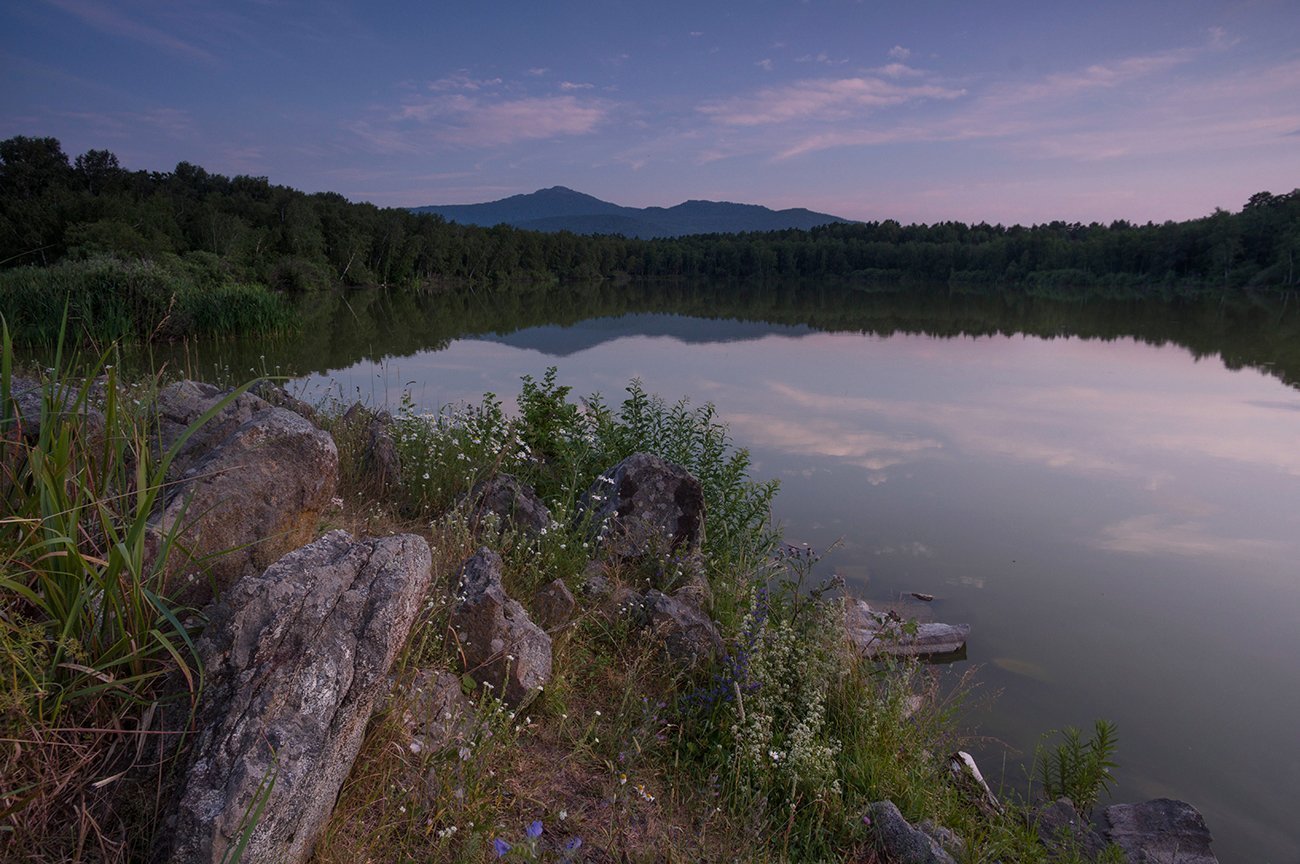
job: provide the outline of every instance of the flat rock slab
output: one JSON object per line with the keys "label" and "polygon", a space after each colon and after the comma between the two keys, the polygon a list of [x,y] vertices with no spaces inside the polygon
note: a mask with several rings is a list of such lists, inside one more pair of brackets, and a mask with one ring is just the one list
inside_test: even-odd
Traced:
{"label": "flat rock slab", "polygon": [[868,657],[887,656],[922,657],[939,662],[964,658],[970,628],[967,624],[918,623],[911,634],[902,621],[892,619],[885,613],[875,611],[865,601],[845,598],[845,625],[848,638],[862,655]]}
{"label": "flat rock slab", "polygon": [[196,719],[196,731],[179,797],[166,860],[177,863],[220,862],[249,826],[246,815],[259,799],[265,799],[244,855],[246,861],[302,862],[308,859],[355,759],[375,703],[388,686],[388,671],[404,644],[430,583],[431,554],[425,539],[410,534],[356,542],[344,531],[335,531],[285,556],[261,574],[242,579],[215,608],[211,621],[197,645],[206,677]]}
{"label": "flat rock slab", "polygon": [[1162,798],[1135,804],[1124,804],[1107,807],[1104,812],[1105,829],[1103,833],[1108,840],[1124,850],[1130,864],[1217,864],[1217,858],[1210,849],[1212,837],[1201,814],[1188,803],[1172,799]]}

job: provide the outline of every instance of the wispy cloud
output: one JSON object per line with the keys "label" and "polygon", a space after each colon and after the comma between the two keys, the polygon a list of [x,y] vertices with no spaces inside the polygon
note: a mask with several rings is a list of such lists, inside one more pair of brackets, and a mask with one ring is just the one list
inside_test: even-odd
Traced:
{"label": "wispy cloud", "polygon": [[[889,123],[887,116],[872,117],[870,122],[824,123],[777,144],[775,159],[787,159],[834,148],[930,141],[1004,140],[1028,156],[1084,162],[1213,148],[1262,145],[1290,134],[1300,122],[1300,107],[1293,95],[1300,90],[1300,61],[1224,74],[1196,63],[1237,43],[1223,32],[1212,32],[1206,42],[1184,48],[1116,59],[1028,81],[970,85],[962,91],[936,84],[922,72],[920,77],[928,83],[906,88],[899,79],[917,71],[900,63],[874,70],[885,77],[893,71],[898,92],[950,103],[951,109],[909,115],[904,122]],[[784,92],[767,91],[731,106],[736,117],[760,117],[761,96],[794,118],[801,94],[793,87]],[[830,120],[851,120],[847,112]],[[816,98],[802,100],[804,105],[817,105]],[[947,93],[968,96],[959,100]]]}
{"label": "wispy cloud", "polygon": [[872,77],[803,80],[787,86],[763,89],[754,95],[708,103],[699,107],[699,112],[722,124],[734,126],[760,126],[807,120],[834,121],[861,117],[866,111],[923,99],[955,99],[965,94],[963,90],[928,84],[908,86]]}
{"label": "wispy cloud", "polygon": [[902,62],[908,60],[912,54],[911,50],[901,45],[895,44],[888,52],[888,56],[892,59]]}
{"label": "wispy cloud", "polygon": [[124,37],[186,58],[211,63],[217,59],[211,52],[154,26],[131,19],[121,12],[99,3],[86,2],[86,0],[44,0],[49,4],[79,19],[82,23],[108,34]]}
{"label": "wispy cloud", "polygon": [[[498,78],[480,79],[461,72],[430,82],[426,92],[408,96],[393,108],[376,110],[372,115],[345,125],[371,151],[388,154],[427,152],[431,145],[494,147],[525,141],[582,135],[592,132],[605,120],[612,106],[606,100],[567,95],[512,96],[512,86]],[[586,90],[591,86],[566,82],[559,86],[566,91]]]}
{"label": "wispy cloud", "polygon": [[503,83],[503,79],[497,77],[486,79],[477,79],[472,77],[464,71],[460,71],[428,83],[428,89],[435,92],[446,91],[467,91],[472,92],[499,86]]}
{"label": "wispy cloud", "polygon": [[917,69],[900,62],[894,62],[881,67],[878,67],[872,71],[891,78],[903,78],[918,77],[925,74],[923,70]]}
{"label": "wispy cloud", "polygon": [[590,83],[583,83],[567,81],[564,81],[559,84],[559,89],[566,91],[573,91],[594,89],[594,85]]}
{"label": "wispy cloud", "polygon": [[808,54],[795,58],[795,62],[800,63],[808,63],[832,66],[843,65],[848,62],[848,58],[834,58],[829,55],[824,50],[815,54]]}

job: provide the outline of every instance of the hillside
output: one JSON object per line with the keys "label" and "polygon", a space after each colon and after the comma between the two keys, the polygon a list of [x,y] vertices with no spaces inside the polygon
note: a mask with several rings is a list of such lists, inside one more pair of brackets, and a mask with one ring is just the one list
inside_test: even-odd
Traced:
{"label": "hillside", "polygon": [[437,214],[450,221],[466,225],[489,226],[504,224],[523,229],[549,232],[568,231],[580,234],[616,234],[639,238],[671,237],[695,234],[730,233],[810,228],[831,223],[844,223],[850,220],[801,208],[775,210],[759,205],[693,200],[670,207],[627,208],[560,186],[480,204],[434,205],[412,208],[413,212]]}

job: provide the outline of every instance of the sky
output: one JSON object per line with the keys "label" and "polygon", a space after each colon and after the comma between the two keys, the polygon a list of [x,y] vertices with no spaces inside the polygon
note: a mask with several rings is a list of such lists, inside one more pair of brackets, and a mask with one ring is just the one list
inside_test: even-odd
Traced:
{"label": "sky", "polygon": [[0,135],[54,136],[72,158],[89,149],[109,149],[129,168],[167,171],[183,160],[226,175],[251,174],[310,192],[331,191],[384,206],[477,203],[560,184],[625,206],[668,206],[693,198],[815,209],[851,219],[1011,223],[1181,220],[1239,208],[1252,193],[1300,188],[1300,0],[906,0],[748,0],[744,2],[341,2],[149,0],[22,0],[0,9]]}

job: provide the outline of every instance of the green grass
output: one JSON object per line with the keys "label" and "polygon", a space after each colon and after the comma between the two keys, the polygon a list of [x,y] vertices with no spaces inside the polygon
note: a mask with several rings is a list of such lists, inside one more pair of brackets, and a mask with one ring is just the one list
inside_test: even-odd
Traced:
{"label": "green grass", "polygon": [[178,259],[169,264],[101,258],[67,262],[47,267],[21,267],[0,271],[0,302],[16,341],[21,344],[51,346],[66,334],[72,341],[100,344],[121,340],[164,341],[190,336],[224,336],[275,333],[292,327],[294,317],[285,299],[261,286],[208,278]]}

